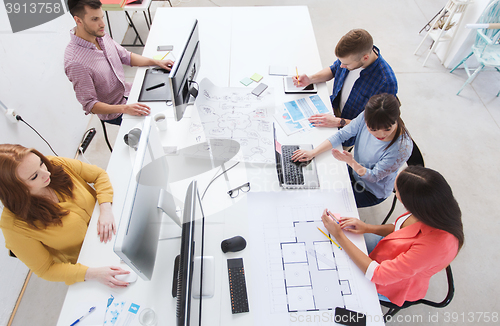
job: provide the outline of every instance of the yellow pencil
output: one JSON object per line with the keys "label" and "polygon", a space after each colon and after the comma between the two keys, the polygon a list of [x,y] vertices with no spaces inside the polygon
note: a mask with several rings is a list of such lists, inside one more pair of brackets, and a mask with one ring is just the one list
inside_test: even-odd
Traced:
{"label": "yellow pencil", "polygon": [[297,81],[297,85],[300,85],[299,78],[298,70],[296,66],[296,71]]}
{"label": "yellow pencil", "polygon": [[170,52],[169,50],[162,58],[161,60],[163,60]]}
{"label": "yellow pencil", "polygon": [[334,244],[341,250],[343,249],[334,241],[323,231],[318,227],[318,230],[322,233]]}

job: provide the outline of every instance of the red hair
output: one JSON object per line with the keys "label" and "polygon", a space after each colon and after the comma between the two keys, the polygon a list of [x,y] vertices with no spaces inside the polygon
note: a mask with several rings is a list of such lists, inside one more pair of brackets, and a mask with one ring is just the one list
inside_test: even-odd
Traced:
{"label": "red hair", "polygon": [[32,195],[26,185],[19,177],[17,173],[17,168],[28,154],[32,153],[38,156],[46,166],[51,175],[51,181],[48,187],[59,193],[73,198],[73,183],[69,175],[65,172],[61,166],[55,166],[42,154],[36,150],[27,148],[20,145],[6,144],[0,144],[0,199],[5,207],[17,216],[20,220],[24,221],[34,228],[44,228],[50,225],[62,225],[61,218],[69,213],[70,211],[62,210],[60,206],[44,197],[40,196]]}

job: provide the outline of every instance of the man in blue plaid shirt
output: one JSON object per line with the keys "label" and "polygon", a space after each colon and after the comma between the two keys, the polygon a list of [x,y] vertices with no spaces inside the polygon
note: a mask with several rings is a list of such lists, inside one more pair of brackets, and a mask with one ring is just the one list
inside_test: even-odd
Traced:
{"label": "man in blue plaid shirt", "polygon": [[[333,92],[330,98],[335,115],[327,114],[318,114],[310,117],[309,121],[317,127],[342,127],[348,124],[362,112],[370,97],[382,93],[397,94],[397,82],[394,72],[387,62],[383,59],[378,48],[373,45],[373,39],[367,31],[362,29],[353,29],[342,37],[335,49],[336,60],[332,66],[326,68],[311,76],[303,75],[293,78],[296,86],[325,82],[334,78]],[[351,146],[354,142],[354,138],[343,143],[344,146]]]}

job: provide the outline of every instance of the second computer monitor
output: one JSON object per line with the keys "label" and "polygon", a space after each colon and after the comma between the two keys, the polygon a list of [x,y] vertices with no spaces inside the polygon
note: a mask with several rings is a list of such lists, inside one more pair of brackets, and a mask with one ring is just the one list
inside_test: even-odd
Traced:
{"label": "second computer monitor", "polygon": [[174,65],[169,75],[170,81],[172,103],[174,108],[174,115],[176,120],[179,121],[183,116],[185,110],[190,100],[191,96],[196,97],[197,95],[197,91],[193,84],[194,81],[200,68],[200,47],[198,27],[198,21],[195,20],[189,33],[187,41],[180,55]]}

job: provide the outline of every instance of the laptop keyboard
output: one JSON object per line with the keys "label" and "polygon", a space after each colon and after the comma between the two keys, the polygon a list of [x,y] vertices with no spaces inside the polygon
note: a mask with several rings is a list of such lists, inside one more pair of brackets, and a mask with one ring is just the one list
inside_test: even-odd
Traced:
{"label": "laptop keyboard", "polygon": [[294,152],[300,148],[296,145],[284,145],[281,147],[282,151],[283,162],[282,163],[283,167],[284,183],[292,185],[299,185],[304,184],[304,178],[302,170],[302,164],[299,164],[292,161],[291,158]]}

